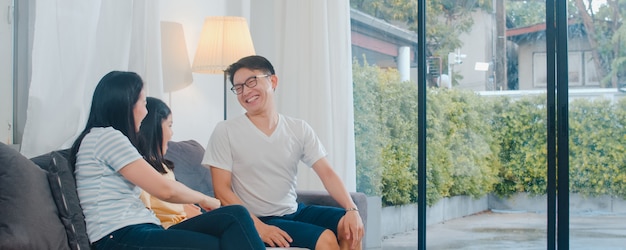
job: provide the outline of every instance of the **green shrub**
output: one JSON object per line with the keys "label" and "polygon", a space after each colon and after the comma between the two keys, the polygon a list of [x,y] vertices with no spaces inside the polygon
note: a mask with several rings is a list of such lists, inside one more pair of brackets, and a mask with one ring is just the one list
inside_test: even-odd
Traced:
{"label": "green shrub", "polygon": [[362,67],[356,61],[353,65],[354,94],[353,98],[354,102],[354,125],[355,135],[360,138],[355,139],[355,155],[357,168],[356,171],[358,190],[372,196],[382,196],[382,191],[381,187],[382,183],[383,164],[382,159],[383,147],[385,139],[384,135],[387,128],[383,125],[381,114],[381,99],[380,94],[381,84],[384,84],[384,77],[385,72],[378,67],[366,65]]}
{"label": "green shrub", "polygon": [[382,179],[382,199],[385,204],[406,204],[415,201],[413,192],[414,188],[417,184],[417,175],[416,168],[417,160],[415,156],[417,151],[417,102],[416,98],[417,94],[417,88],[415,84],[410,82],[400,82],[398,72],[394,70],[387,70],[389,76],[381,87],[381,103],[380,101],[382,123],[386,127],[384,137],[382,160],[384,168]]}
{"label": "green shrub", "polygon": [[[400,82],[396,70],[386,70],[366,64],[362,66],[355,62],[353,67],[355,114],[355,136],[357,167],[357,189],[370,195],[381,195],[384,204],[389,205],[405,204],[417,201],[417,94],[417,86],[411,82]],[[493,186],[497,179],[495,174],[497,163],[492,163],[496,158],[497,148],[491,146],[493,139],[488,131],[489,124],[483,113],[488,109],[479,102],[480,97],[472,93],[454,90],[440,92],[435,89],[429,91],[428,110],[427,163],[427,203],[432,204],[442,198],[454,195],[467,195],[479,197],[493,190]]]}
{"label": "green shrub", "polygon": [[492,119],[492,127],[490,132],[494,135],[500,149],[498,157],[501,165],[498,171],[499,182],[495,186],[495,193],[502,196],[507,196],[517,192],[526,192],[532,195],[545,194],[547,182],[546,162],[547,156],[547,132],[545,102],[545,96],[525,96],[516,101],[498,97],[490,101],[497,102]]}
{"label": "green shrub", "polygon": [[[569,137],[570,157],[570,191],[592,196],[603,195],[613,195],[626,198],[626,188],[625,184],[626,172],[626,158],[624,120],[624,107],[618,108],[618,105],[612,105],[609,100],[602,99],[595,101],[583,99],[577,99],[570,104],[569,115],[569,123],[570,133]],[[622,120],[614,119],[621,116]]]}
{"label": "green shrub", "polygon": [[[520,192],[538,195],[546,194],[547,178],[547,115],[545,95],[525,96],[514,100],[508,97],[498,96],[484,97],[471,91],[432,88],[427,90],[427,148],[426,152],[427,202],[430,206],[442,198],[460,195],[479,197],[491,192],[504,197]],[[357,190],[367,194],[381,196],[384,205],[400,205],[417,202],[417,86],[413,82],[400,82],[397,71],[368,65],[360,65],[355,61],[353,65],[356,161],[357,165]],[[615,103],[601,99],[593,101],[584,99],[573,100],[569,106],[570,192],[591,196],[608,195],[626,198],[626,97]]]}
{"label": "green shrub", "polygon": [[485,116],[489,110],[481,100],[480,96],[468,91],[441,89],[430,89],[427,94],[427,169],[436,171],[438,176],[448,180],[438,187],[438,193],[443,197],[459,195],[468,195],[474,197],[480,197],[491,192],[497,180],[495,176],[498,163],[494,162],[497,149],[491,146],[493,140],[490,130],[490,126]]}

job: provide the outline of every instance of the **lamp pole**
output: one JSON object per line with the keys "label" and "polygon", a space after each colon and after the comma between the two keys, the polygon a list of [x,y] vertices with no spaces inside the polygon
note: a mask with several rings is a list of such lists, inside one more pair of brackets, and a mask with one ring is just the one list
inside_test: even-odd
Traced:
{"label": "lamp pole", "polygon": [[224,109],[223,118],[227,120],[227,67],[241,58],[255,54],[254,48],[246,20],[242,17],[228,16],[212,16],[206,18],[202,29],[201,35],[195,55],[192,68],[194,72],[210,74],[223,74],[224,93],[223,94]]}
{"label": "lamp pole", "polygon": [[224,120],[228,119],[227,118],[227,71],[225,70],[224,69],[223,74],[224,91],[223,95],[224,107],[224,112],[223,117],[224,115]]}

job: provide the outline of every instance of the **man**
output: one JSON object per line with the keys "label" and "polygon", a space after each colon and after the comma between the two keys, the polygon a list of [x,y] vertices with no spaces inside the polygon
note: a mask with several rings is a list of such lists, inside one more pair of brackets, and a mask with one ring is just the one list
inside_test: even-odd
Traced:
{"label": "man", "polygon": [[[229,66],[227,70],[233,85],[231,89],[235,93],[241,106],[246,110],[245,114],[227,121],[220,122],[211,135],[203,161],[204,165],[210,166],[215,194],[223,205],[241,204],[248,208],[261,238],[269,247],[305,247],[311,249],[361,249],[361,240],[364,232],[362,220],[356,206],[341,180],[329,164],[324,147],[312,129],[306,122],[279,114],[276,109],[273,93],[278,85],[278,78],[271,63],[263,56],[248,56]],[[296,186],[297,166],[300,161],[313,168],[329,193],[343,208],[302,205],[296,202]]]}

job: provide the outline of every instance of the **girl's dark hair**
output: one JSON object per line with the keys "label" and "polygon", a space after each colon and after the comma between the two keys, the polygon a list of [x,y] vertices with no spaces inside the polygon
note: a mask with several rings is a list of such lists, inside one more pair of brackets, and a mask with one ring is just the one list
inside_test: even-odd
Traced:
{"label": "girl's dark hair", "polygon": [[152,97],[147,97],[147,106],[148,113],[142,122],[139,134],[139,152],[143,155],[145,160],[159,172],[164,174],[167,173],[163,166],[165,164],[170,169],[175,168],[172,162],[164,159],[163,144],[163,133],[162,124],[168,117],[171,113],[170,109],[162,100]]}
{"label": "girl's dark hair", "polygon": [[273,66],[265,57],[257,55],[249,56],[240,59],[236,62],[230,65],[226,70],[228,73],[231,83],[234,84],[233,81],[234,74],[241,68],[245,68],[253,70],[261,70],[266,72],[267,74],[274,75],[275,73]]}
{"label": "girl's dark hair", "polygon": [[76,164],[76,155],[83,139],[94,127],[112,127],[127,136],[132,144],[137,148],[138,139],[138,135],[136,131],[133,109],[138,100],[144,85],[142,79],[138,74],[133,72],[111,71],[102,77],[94,91],[88,120],[85,128],[74,142],[71,150],[70,159],[72,166]]}

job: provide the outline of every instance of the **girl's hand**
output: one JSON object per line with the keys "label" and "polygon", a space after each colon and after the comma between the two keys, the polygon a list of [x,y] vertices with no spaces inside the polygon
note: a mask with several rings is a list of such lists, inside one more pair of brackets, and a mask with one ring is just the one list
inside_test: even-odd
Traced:
{"label": "girl's hand", "polygon": [[184,204],[184,210],[187,216],[187,218],[191,218],[196,216],[202,214],[201,209],[200,207],[193,204]]}
{"label": "girl's hand", "polygon": [[219,208],[221,205],[221,204],[220,200],[217,199],[212,197],[206,196],[198,205],[207,211],[208,211]]}

